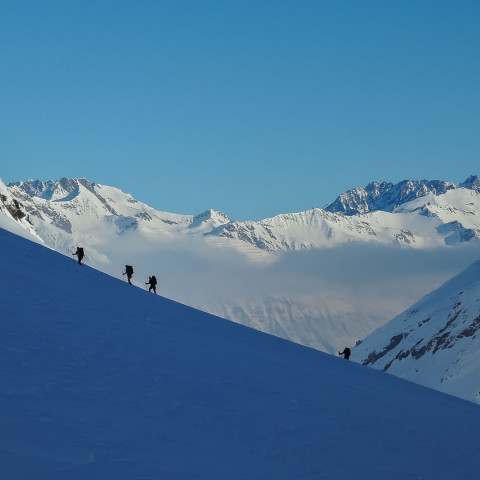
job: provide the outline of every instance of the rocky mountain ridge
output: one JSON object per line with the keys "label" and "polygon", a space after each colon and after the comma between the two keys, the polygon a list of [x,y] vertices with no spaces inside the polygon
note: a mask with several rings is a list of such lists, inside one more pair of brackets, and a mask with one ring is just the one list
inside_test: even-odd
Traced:
{"label": "rocky mountain ridge", "polygon": [[459,188],[463,188],[472,190],[478,193],[480,192],[480,181],[477,176],[472,175],[463,182],[457,183],[435,180],[434,181],[426,180],[417,181],[411,180],[405,180],[397,184],[386,182],[371,182],[364,188],[355,188],[342,193],[336,200],[325,207],[325,211],[340,213],[347,215],[363,214],[379,210],[384,211],[391,212],[399,206],[416,199],[431,194],[438,196],[445,193],[449,190]]}

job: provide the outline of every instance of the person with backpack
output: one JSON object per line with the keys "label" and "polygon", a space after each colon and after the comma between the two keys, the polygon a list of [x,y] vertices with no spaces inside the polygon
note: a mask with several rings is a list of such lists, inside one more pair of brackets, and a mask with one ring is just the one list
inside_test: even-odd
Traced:
{"label": "person with backpack", "polygon": [[133,267],[129,265],[125,265],[125,272],[121,275],[127,275],[127,279],[129,284],[132,285],[131,281],[131,277],[132,277],[134,272]]}
{"label": "person with backpack", "polygon": [[151,276],[150,278],[149,276],[149,281],[144,284],[149,285],[150,285],[149,290],[150,293],[153,289],[153,291],[156,295],[157,292],[156,291],[157,280],[155,276]]}
{"label": "person with backpack", "polygon": [[75,256],[75,254],[78,258],[78,264],[82,265],[82,263],[81,262],[84,257],[84,251],[82,247],[77,247],[76,252],[71,255]]}
{"label": "person with backpack", "polygon": [[346,347],[345,347],[343,352],[338,352],[339,355],[344,355],[344,358],[348,361],[351,354],[351,352],[350,348]]}

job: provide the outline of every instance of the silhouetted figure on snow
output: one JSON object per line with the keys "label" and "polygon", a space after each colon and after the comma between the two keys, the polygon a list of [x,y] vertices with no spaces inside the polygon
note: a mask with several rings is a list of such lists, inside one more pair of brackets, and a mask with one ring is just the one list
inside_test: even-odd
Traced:
{"label": "silhouetted figure on snow", "polygon": [[125,272],[121,275],[125,275],[126,273],[127,277],[128,283],[132,285],[131,281],[131,277],[132,277],[134,272],[133,267],[129,265],[125,265]]}
{"label": "silhouetted figure on snow", "polygon": [[345,347],[343,352],[338,352],[339,355],[344,355],[344,358],[348,361],[351,354],[351,352],[350,348],[346,347]]}
{"label": "silhouetted figure on snow", "polygon": [[78,258],[78,262],[81,266],[82,264],[81,262],[84,257],[84,251],[82,247],[77,247],[76,252],[71,255],[75,256],[75,254]]}
{"label": "silhouetted figure on snow", "polygon": [[153,289],[153,291],[156,295],[156,289],[157,281],[155,276],[151,276],[150,278],[149,276],[149,281],[144,284],[149,285],[150,285],[149,290],[150,293]]}

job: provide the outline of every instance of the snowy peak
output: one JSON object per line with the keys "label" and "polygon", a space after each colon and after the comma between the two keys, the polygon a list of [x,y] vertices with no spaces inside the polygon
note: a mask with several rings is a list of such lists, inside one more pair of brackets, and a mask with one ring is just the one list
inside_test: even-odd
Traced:
{"label": "snowy peak", "polygon": [[480,191],[480,182],[476,176],[471,176],[465,182],[458,184],[450,182],[435,180],[431,181],[427,180],[414,181],[410,180],[405,180],[397,184],[383,182],[381,183],[373,182],[369,184],[364,188],[355,188],[342,193],[336,200],[325,207],[326,211],[342,213],[346,215],[350,215],[363,214],[379,210],[391,212],[398,206],[429,194],[439,195],[443,194],[449,190],[463,187],[478,192]]}
{"label": "snowy peak", "polygon": [[197,228],[201,227],[206,228],[210,231],[223,225],[230,223],[231,221],[229,217],[221,212],[210,209],[202,213],[194,216],[191,224],[189,228]]}
{"label": "snowy peak", "polygon": [[359,362],[415,382],[480,403],[480,394],[477,380],[480,374],[480,261],[477,261],[464,271],[422,299],[405,312],[374,332],[355,348],[352,358]]}
{"label": "snowy peak", "polygon": [[45,182],[38,180],[29,180],[25,182],[13,182],[8,185],[10,187],[17,187],[18,190],[23,192],[31,197],[36,197],[52,201],[68,201],[76,197],[79,193],[81,186],[92,192],[94,191],[94,185],[84,178],[76,179],[68,179],[64,177],[62,179],[53,181],[51,180]]}
{"label": "snowy peak", "polygon": [[475,176],[471,175],[466,181],[461,183],[459,186],[468,189],[475,191],[480,194],[480,181],[477,176]]}
{"label": "snowy peak", "polygon": [[47,245],[62,253],[70,255],[71,250],[76,244],[89,245],[90,260],[104,265],[109,263],[109,250],[111,245],[118,244],[119,236],[129,238],[139,246],[151,242],[171,242],[184,236],[195,236],[200,237],[226,223],[231,222],[229,218],[220,212],[209,210],[197,216],[173,214],[157,210],[137,200],[131,195],[117,188],[89,182],[86,178],[74,179],[61,178],[61,180],[43,182],[36,180],[12,183],[7,189],[9,195],[25,205],[25,209],[31,218],[35,229]]}
{"label": "snowy peak", "polygon": [[250,221],[244,222],[231,222],[215,230],[212,234],[220,237],[248,243],[259,249],[272,253],[277,253],[295,250],[304,250],[322,246],[329,246],[340,243],[344,243],[356,239],[362,241],[370,241],[375,238],[375,233],[369,224],[362,219],[356,218],[350,219],[338,214],[327,212],[319,208],[297,213],[283,214],[257,222]]}
{"label": "snowy peak", "polygon": [[188,215],[180,215],[158,211],[137,200],[131,195],[117,188],[89,182],[86,178],[69,179],[64,178],[54,181],[50,180],[45,182],[37,180],[10,183],[8,187],[13,195],[31,204],[32,211],[40,211],[48,217],[52,208],[59,214],[69,216],[91,214],[98,219],[104,216],[114,216],[119,218],[109,218],[108,222],[132,223],[127,219],[133,218],[139,221],[149,221],[160,220],[167,229],[173,226],[207,229],[212,229],[229,222],[229,218],[222,213],[210,209],[196,216]]}
{"label": "snowy peak", "polygon": [[333,202],[325,207],[325,210],[334,213],[343,213],[347,215],[363,214],[372,210],[372,206],[376,200],[390,190],[393,186],[393,184],[384,182],[380,183],[372,182],[364,188],[354,188],[343,193]]}

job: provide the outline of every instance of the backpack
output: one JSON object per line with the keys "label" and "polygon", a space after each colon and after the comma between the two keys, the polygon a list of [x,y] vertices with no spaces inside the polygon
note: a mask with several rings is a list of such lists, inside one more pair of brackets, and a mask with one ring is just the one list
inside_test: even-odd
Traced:
{"label": "backpack", "polygon": [[127,275],[133,275],[134,271],[132,266],[128,265],[125,265],[125,270]]}
{"label": "backpack", "polygon": [[157,281],[155,276],[152,276],[150,279],[150,280],[151,285],[155,285],[153,286],[157,285]]}

